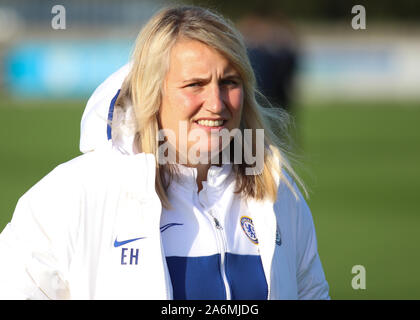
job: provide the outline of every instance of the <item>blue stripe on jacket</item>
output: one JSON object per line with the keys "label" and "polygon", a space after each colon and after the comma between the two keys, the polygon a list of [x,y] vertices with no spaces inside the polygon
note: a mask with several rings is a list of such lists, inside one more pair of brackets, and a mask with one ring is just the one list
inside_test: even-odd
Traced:
{"label": "blue stripe on jacket", "polygon": [[[172,283],[174,300],[226,300],[226,293],[221,273],[221,257],[219,253],[214,255],[195,257],[184,257],[172,256],[166,258]],[[231,292],[232,300],[263,300],[267,299],[268,289],[262,264],[261,259],[259,255],[246,255],[226,253],[225,266],[226,274]]]}
{"label": "blue stripe on jacket", "polygon": [[113,117],[114,109],[116,101],[120,92],[120,89],[119,89],[116,94],[111,101],[108,113],[107,130],[107,136],[108,140],[111,140],[112,138],[112,129],[111,124]]}

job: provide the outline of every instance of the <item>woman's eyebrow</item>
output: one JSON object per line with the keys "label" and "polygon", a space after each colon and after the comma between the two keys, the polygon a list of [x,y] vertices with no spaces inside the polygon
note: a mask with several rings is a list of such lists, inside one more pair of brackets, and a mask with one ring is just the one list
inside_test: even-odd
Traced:
{"label": "woman's eyebrow", "polygon": [[[185,80],[181,81],[184,83],[198,82],[202,83],[206,83],[210,81],[211,77],[206,78],[202,77],[195,77],[193,78],[189,78]],[[233,79],[238,80],[242,79],[241,78],[238,73],[234,72],[229,72],[229,73],[222,76],[220,80]]]}
{"label": "woman's eyebrow", "polygon": [[205,82],[203,83],[210,81],[210,78],[212,77],[203,78],[199,77],[195,77],[193,78],[189,78],[185,80],[181,81],[184,83],[189,82]]}
{"label": "woman's eyebrow", "polygon": [[228,79],[241,80],[241,78],[239,74],[235,73],[231,73],[226,75],[225,75],[220,79],[223,80]]}

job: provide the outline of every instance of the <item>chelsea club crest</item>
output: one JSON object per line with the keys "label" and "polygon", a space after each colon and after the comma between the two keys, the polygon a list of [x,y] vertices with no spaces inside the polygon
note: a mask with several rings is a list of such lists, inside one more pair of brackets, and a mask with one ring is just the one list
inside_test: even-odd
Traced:
{"label": "chelsea club crest", "polygon": [[240,220],[241,226],[243,230],[246,235],[254,244],[258,244],[258,240],[256,234],[252,219],[246,216],[242,216]]}

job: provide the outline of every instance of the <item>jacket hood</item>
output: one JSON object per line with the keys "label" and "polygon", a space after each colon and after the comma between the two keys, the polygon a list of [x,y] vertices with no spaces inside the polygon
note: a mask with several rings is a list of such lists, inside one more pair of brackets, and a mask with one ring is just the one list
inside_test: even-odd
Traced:
{"label": "jacket hood", "polygon": [[[114,105],[120,89],[125,78],[129,74],[130,65],[126,64],[107,78],[94,92],[88,101],[81,120],[80,150],[83,154],[94,150],[111,140],[111,130],[110,121],[116,118],[121,118],[121,115],[114,114]],[[128,130],[127,125],[126,128],[116,136],[112,132],[113,145],[123,149],[124,153],[132,153],[132,143],[134,136],[133,130]]]}

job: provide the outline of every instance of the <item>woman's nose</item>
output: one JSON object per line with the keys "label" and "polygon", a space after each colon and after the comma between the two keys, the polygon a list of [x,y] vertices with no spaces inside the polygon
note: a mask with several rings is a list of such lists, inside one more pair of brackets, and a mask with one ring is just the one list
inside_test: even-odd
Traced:
{"label": "woman's nose", "polygon": [[220,87],[219,84],[213,84],[208,87],[205,104],[206,109],[212,112],[213,113],[221,113],[225,106],[223,96],[223,92]]}

